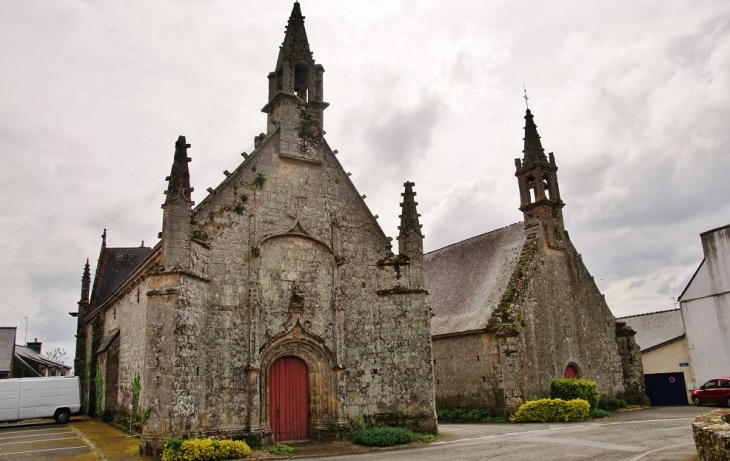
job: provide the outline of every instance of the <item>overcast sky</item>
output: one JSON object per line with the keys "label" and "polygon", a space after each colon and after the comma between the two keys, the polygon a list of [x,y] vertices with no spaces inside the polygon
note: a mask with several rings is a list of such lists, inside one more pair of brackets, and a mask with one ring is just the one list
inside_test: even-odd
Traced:
{"label": "overcast sky", "polygon": [[[525,104],[522,95],[524,83],[545,150],[555,152],[566,227],[616,316],[669,309],[702,259],[699,233],[730,223],[730,1],[566,1],[304,0],[301,4],[314,60],[326,68],[324,83],[326,137],[388,235],[396,237],[403,181],[414,181],[428,251],[522,220],[513,159],[521,157]],[[241,151],[252,152],[254,136],[266,130],[267,74],[273,71],[292,1],[100,1],[26,0],[0,2],[0,245],[0,326],[19,326],[17,343],[23,344],[28,315],[28,341],[37,337],[47,351],[61,346],[73,356],[75,321],[67,312],[76,311],[83,265],[89,257],[94,272],[104,227],[108,229],[108,246],[154,246],[161,228],[163,195],[178,135],[185,135],[192,146],[191,180],[197,202],[242,161]]]}

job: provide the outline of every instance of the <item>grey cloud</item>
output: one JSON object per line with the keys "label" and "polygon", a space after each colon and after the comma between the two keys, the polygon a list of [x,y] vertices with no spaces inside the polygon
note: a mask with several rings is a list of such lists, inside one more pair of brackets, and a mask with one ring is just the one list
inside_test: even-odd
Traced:
{"label": "grey cloud", "polygon": [[381,172],[385,171],[393,176],[404,177],[410,172],[412,164],[423,157],[424,152],[432,146],[432,132],[439,120],[445,105],[439,98],[432,94],[422,94],[417,104],[410,108],[398,108],[385,115],[374,115],[361,135],[367,150],[372,154],[370,164]]}
{"label": "grey cloud", "polygon": [[630,283],[628,287],[629,290],[631,290],[635,288],[639,288],[645,285],[646,281],[643,279],[638,279],[640,280],[635,280]]}

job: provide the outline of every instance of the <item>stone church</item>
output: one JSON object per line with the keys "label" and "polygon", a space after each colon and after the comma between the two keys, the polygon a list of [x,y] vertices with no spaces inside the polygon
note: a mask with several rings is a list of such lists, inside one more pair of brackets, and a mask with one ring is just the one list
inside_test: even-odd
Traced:
{"label": "stone church", "polygon": [[431,325],[436,386],[436,408],[462,408],[491,407],[502,413],[511,413],[525,401],[549,396],[550,381],[557,377],[583,377],[597,382],[603,393],[646,402],[640,351],[634,340],[634,332],[616,320],[573,244],[564,225],[556,162],[553,153],[546,156],[531,112],[528,108],[526,117],[523,159],[515,159],[520,205],[524,221],[459,242],[429,253],[424,258],[426,287],[429,292],[428,303],[434,314]]}
{"label": "stone church", "polygon": [[84,410],[91,415],[110,418],[132,412],[134,420],[145,418],[141,440],[143,453],[157,453],[166,437],[258,435],[267,441],[333,437],[356,421],[404,426],[423,432],[436,433],[430,318],[424,285],[423,243],[412,183],[405,182],[397,254],[323,136],[323,80],[324,68],[312,58],[299,3],[295,3],[273,73],[268,74],[267,131],[255,137],[255,149],[234,170],[196,206],[191,200],[190,145],[183,135],[177,139],[164,203],[160,242],[153,248],[115,248],[108,246],[105,230],[93,284],[88,261],[82,280],[82,293],[78,309],[76,371],[82,377]]}

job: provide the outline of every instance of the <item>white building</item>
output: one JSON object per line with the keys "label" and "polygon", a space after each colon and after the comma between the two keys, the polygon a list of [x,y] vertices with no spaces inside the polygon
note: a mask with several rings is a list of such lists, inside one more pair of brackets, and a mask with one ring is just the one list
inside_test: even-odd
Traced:
{"label": "white building", "polygon": [[687,344],[696,384],[699,386],[709,379],[720,376],[730,376],[730,225],[700,233],[704,256],[703,260],[680,296],[680,304],[685,326]]}

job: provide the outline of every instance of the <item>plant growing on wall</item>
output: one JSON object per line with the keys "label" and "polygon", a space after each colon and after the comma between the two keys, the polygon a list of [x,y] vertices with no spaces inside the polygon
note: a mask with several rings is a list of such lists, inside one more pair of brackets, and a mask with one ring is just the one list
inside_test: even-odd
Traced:
{"label": "plant growing on wall", "polygon": [[133,407],[132,412],[137,412],[140,393],[141,388],[140,377],[139,373],[137,372],[132,382],[131,388],[132,396],[132,405]]}
{"label": "plant growing on wall", "polygon": [[264,188],[263,187],[266,181],[266,177],[261,173],[258,173],[257,177],[254,180],[255,184],[258,189]]}
{"label": "plant growing on wall", "polygon": [[102,407],[103,389],[103,377],[100,369],[97,369],[95,379],[96,409],[96,413],[98,416],[101,412]]}

